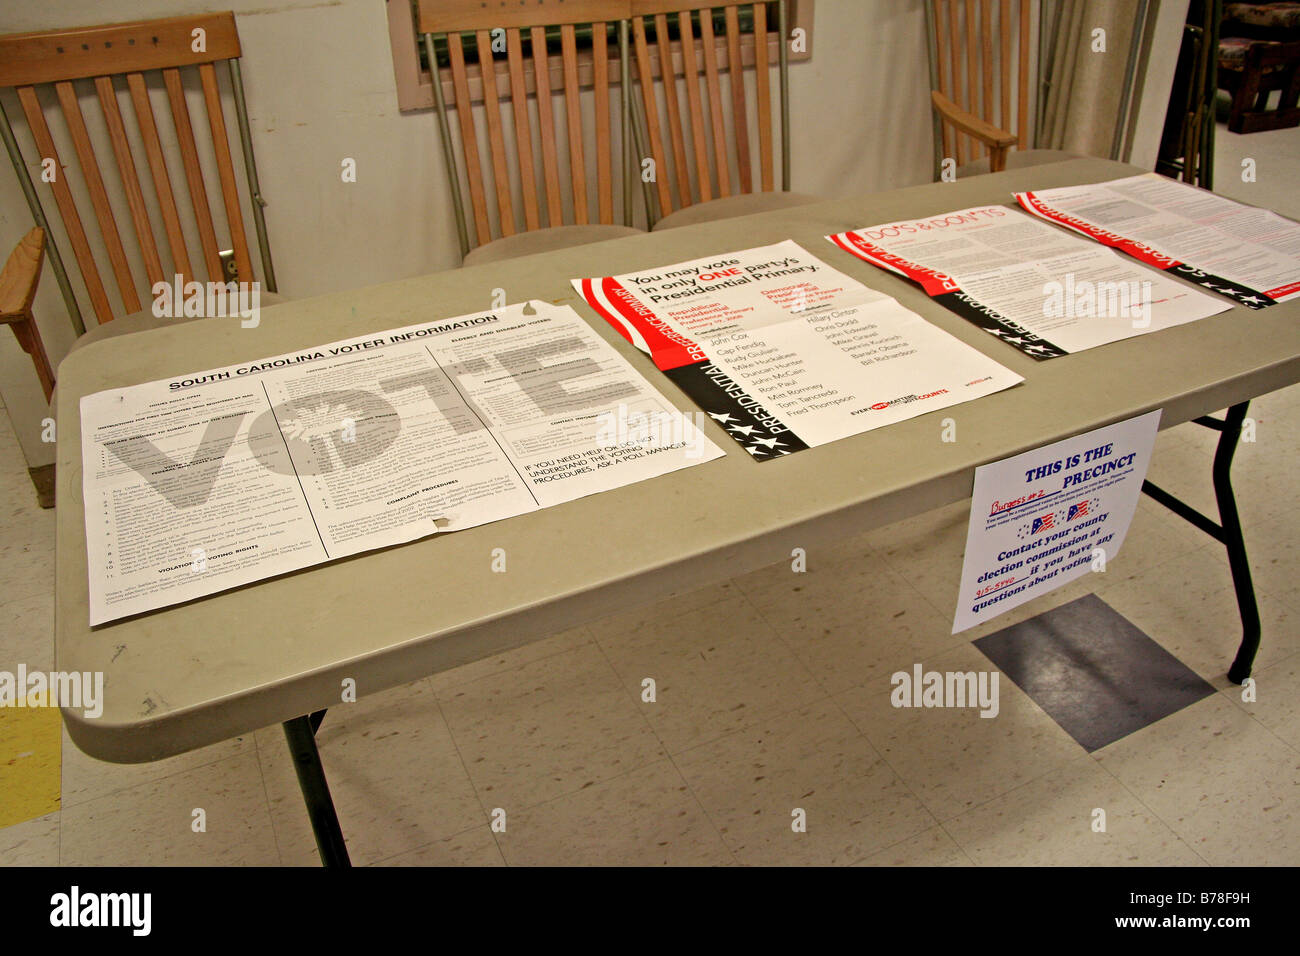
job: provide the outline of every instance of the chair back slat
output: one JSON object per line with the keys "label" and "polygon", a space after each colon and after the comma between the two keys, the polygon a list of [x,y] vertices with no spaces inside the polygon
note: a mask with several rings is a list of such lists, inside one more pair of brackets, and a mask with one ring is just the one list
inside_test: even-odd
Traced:
{"label": "chair back slat", "polygon": [[[484,75],[483,80],[484,111],[486,115],[494,184],[502,235],[508,236],[515,233],[513,208],[498,94],[494,76]],[[492,59],[490,33],[486,30],[478,30],[475,35],[479,63],[490,63]]]}
{"label": "chair back slat", "polygon": [[725,9],[726,39],[735,144],[738,158],[738,170],[741,194],[752,192],[752,178],[748,124],[748,117],[740,39],[739,11],[737,7],[731,5]]}
{"label": "chair back slat", "polygon": [[1005,129],[1010,129],[1011,114],[1012,62],[1005,52],[1012,49],[1011,34],[1011,0],[1000,0],[999,22],[1000,40],[1000,50],[1005,54],[1001,57],[1000,84],[1000,103],[999,118],[996,124]]}
{"label": "chair back slat", "polygon": [[512,106],[526,228],[530,231],[540,228],[537,180],[527,102],[525,71],[521,32],[518,28],[509,28],[507,32],[507,52]]}
{"label": "chair back slat", "polygon": [[[659,52],[661,79],[665,93],[665,108],[673,151],[673,158],[679,190],[680,205],[684,207],[692,203],[686,154],[684,128],[681,114],[676,71],[673,64],[671,47],[669,41],[669,28],[666,14],[661,13],[654,16],[656,44]],[[653,85],[642,84],[643,100],[648,103],[652,99]],[[660,171],[658,175],[668,177],[667,165],[657,160]],[[661,206],[665,213],[673,209],[670,198],[668,204]],[[634,22],[641,22],[642,18],[638,16]]]}
{"label": "chair back slat", "polygon": [[[673,209],[670,185],[670,177],[660,128],[657,98],[648,94],[643,101],[650,144],[651,154],[656,170],[654,181],[661,209]],[[652,66],[649,54],[644,23],[639,17],[632,21],[633,42],[639,80],[643,90],[653,90]],[[670,123],[674,136],[674,148],[679,154],[676,168],[680,170],[685,166],[677,123]],[[676,104],[675,92],[666,85],[668,103]],[[669,71],[664,75],[671,78],[673,74]]]}
{"label": "chair back slat", "polygon": [[983,81],[982,96],[982,117],[996,126],[994,108],[994,83],[995,71],[994,44],[995,35],[992,26],[992,7],[994,0],[979,0],[981,23],[981,49],[983,61],[982,77]]}
{"label": "chair back slat", "polygon": [[[683,10],[678,13],[679,32],[681,37],[684,75],[686,82],[686,89],[697,175],[697,189],[702,202],[713,199],[708,162],[702,102],[699,86],[700,74],[693,33],[694,29],[690,10]],[[667,36],[657,39],[661,42],[667,42]]]}
{"label": "chair back slat", "polygon": [[183,281],[188,282],[193,276],[177,208],[149,96],[143,75],[139,72],[126,74],[137,124],[143,141],[168,244],[172,256],[174,273],[181,276]]}
{"label": "chair back slat", "polygon": [[471,109],[461,106],[470,103],[470,93],[461,37],[458,33],[448,35],[448,47],[451,76],[462,140],[462,146],[468,158],[467,169],[473,215],[479,244],[484,244],[492,239],[478,149],[477,134]]}
{"label": "chair back slat", "polygon": [[575,28],[573,24],[563,24],[561,28],[564,97],[568,136],[568,153],[575,223],[588,224],[587,196],[581,113],[579,98],[578,73]]}
{"label": "chair back slat", "polygon": [[[1018,125],[1015,131],[1019,138],[1018,147],[1023,149],[1028,147],[1029,72],[1030,28],[1030,0],[1020,0],[1019,27],[1019,73],[1018,96]],[[1008,60],[1010,55],[1008,50]]]}
{"label": "chair back slat", "polygon": [[544,27],[534,26],[530,30],[535,80],[537,95],[539,126],[546,191],[549,226],[558,226],[563,222],[562,201],[559,177],[557,144],[554,126],[554,106],[550,81],[549,57],[547,52]]}
{"label": "chair back slat", "polygon": [[701,44],[704,62],[714,151],[714,156],[719,195],[725,197],[731,195],[728,155],[724,124],[723,109],[716,55],[716,46],[711,9],[705,8],[698,11],[701,34]]}
{"label": "chair back slat", "polygon": [[251,277],[252,269],[248,246],[244,230],[234,169],[226,131],[223,109],[214,64],[204,63],[198,66],[215,153],[223,202],[226,212],[228,228],[231,234],[235,262],[239,277]]}
{"label": "chair back slat", "polygon": [[756,97],[760,161],[761,191],[772,191],[774,187],[774,163],[772,133],[772,118],[770,85],[767,81],[769,65],[768,36],[765,4],[759,3],[753,7],[755,47]]}
{"label": "chair back slat", "polygon": [[129,313],[140,310],[140,304],[120,236],[77,96],[71,81],[65,80],[54,83],[56,92],[90,198],[92,207],[116,281],[125,311]]}
{"label": "chair back slat", "polygon": [[174,125],[176,129],[188,189],[198,231],[207,274],[210,281],[225,281],[208,196],[199,161],[196,142],[179,68],[163,69],[163,75]]}
{"label": "chair back slat", "polygon": [[[611,134],[609,83],[608,24],[602,21],[593,24],[592,51],[596,139],[597,144],[611,142]],[[601,224],[613,224],[614,184],[612,174],[612,160],[609,150],[596,148],[598,217]]]}
{"label": "chair back slat", "polygon": [[109,76],[95,77],[96,90],[109,133],[118,170],[124,186],[133,224],[144,262],[147,277],[151,287],[157,282],[165,281],[162,266],[134,160],[129,147],[115,88]]}
{"label": "chair back slat", "polygon": [[[975,19],[975,4],[978,0],[964,0],[963,17],[966,29],[966,38],[965,57],[967,69],[965,96],[961,104],[964,109],[973,114],[978,115],[980,111],[978,99],[977,78],[980,66],[978,56],[977,35]],[[968,142],[973,159],[978,149],[976,143],[973,139]]]}
{"label": "chair back slat", "polygon": [[[14,87],[40,158],[58,160],[51,123],[76,153],[75,167],[63,168],[49,185],[94,313],[101,323],[121,314],[140,311],[155,284],[201,280],[225,282],[232,278],[223,268],[222,249],[230,248],[236,279],[247,282],[255,279],[238,179],[241,167],[232,152],[217,65],[225,60],[237,110],[244,109],[236,64],[241,52],[234,13],[219,12],[93,27],[0,36],[0,88]],[[120,311],[108,300],[99,263],[108,261],[120,296]],[[73,196],[88,197],[99,233],[89,234]],[[64,284],[64,293],[77,326],[81,292]],[[243,141],[242,173],[254,187],[251,145]],[[201,97],[207,121],[192,116],[188,97]],[[264,234],[259,196],[251,198],[260,238]],[[171,179],[177,166],[184,170],[185,190]],[[264,245],[259,251],[270,280],[270,254]],[[165,91],[169,108],[155,107],[153,100]],[[38,89],[51,86],[58,108]],[[239,112],[239,135],[247,135],[245,115]]]}
{"label": "chair back slat", "polygon": [[30,86],[18,86],[17,94],[31,132],[42,157],[53,160],[55,174],[50,184],[95,313],[101,324],[113,319],[113,313],[65,174],[65,168],[61,162],[34,88]]}

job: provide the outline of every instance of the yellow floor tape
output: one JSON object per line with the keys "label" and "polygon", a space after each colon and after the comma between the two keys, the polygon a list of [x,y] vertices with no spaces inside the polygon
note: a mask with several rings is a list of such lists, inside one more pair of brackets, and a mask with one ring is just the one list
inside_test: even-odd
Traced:
{"label": "yellow floor tape", "polygon": [[61,713],[57,707],[39,706],[18,707],[0,706],[0,827],[6,827],[48,814],[60,808],[61,778]]}

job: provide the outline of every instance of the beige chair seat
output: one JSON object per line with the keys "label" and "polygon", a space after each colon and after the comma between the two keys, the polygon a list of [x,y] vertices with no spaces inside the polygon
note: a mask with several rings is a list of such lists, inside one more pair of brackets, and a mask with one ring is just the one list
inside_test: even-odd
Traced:
{"label": "beige chair seat", "polygon": [[[69,354],[89,343],[112,337],[159,328],[183,322],[200,321],[200,317],[160,317],[153,315],[151,308],[146,308],[89,329],[77,339],[69,350]],[[259,298],[260,308],[265,308],[287,301],[286,297],[277,293],[262,291]]]}
{"label": "beige chair seat", "polygon": [[770,211],[825,201],[821,198],[793,192],[774,191],[743,194],[693,204],[670,214],[657,222],[651,231],[657,231]]}
{"label": "beige chair seat", "polygon": [[586,224],[582,225],[567,225],[530,231],[500,238],[472,250],[463,258],[462,267],[500,261],[632,235],[640,234],[644,231],[628,226],[604,224]]}
{"label": "beige chair seat", "polygon": [[[1014,149],[1007,153],[1006,169],[1018,169],[1079,158],[1078,154],[1048,149]],[[990,169],[989,158],[985,157],[960,166],[956,172],[957,178],[961,179],[989,173]]]}

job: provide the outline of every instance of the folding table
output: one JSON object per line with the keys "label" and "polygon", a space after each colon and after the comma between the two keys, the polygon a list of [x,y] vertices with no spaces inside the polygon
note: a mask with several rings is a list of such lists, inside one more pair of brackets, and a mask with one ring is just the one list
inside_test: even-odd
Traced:
{"label": "folding table", "polygon": [[[788,558],[793,545],[809,549],[969,497],[975,467],[1158,408],[1164,429],[1230,407],[1214,469],[1223,525],[1192,519],[1227,544],[1246,634],[1231,676],[1239,681],[1248,674],[1260,628],[1227,472],[1249,399],[1300,380],[1300,300],[1253,312],[1242,307],[1192,323],[1038,363],[944,309],[907,281],[852,258],[821,237],[846,229],[988,203],[1013,204],[1012,192],[1107,180],[1140,171],[1108,160],[1081,159],[641,235],[276,305],[250,330],[234,319],[197,321],[95,342],[71,354],[58,369],[56,656],[59,669],[105,673],[104,712],[97,720],[66,709],[64,719],[77,746],[98,759],[128,763],[160,759],[283,722],[324,863],[347,863],[347,854],[313,736],[325,708],[339,704],[345,678],[364,696],[500,652],[633,605],[713,583]],[[1022,386],[772,461],[759,464],[712,423],[705,427],[727,457],[543,511],[338,561],[90,630],[78,404],[85,394],[290,351],[369,332],[491,308],[494,289],[505,289],[509,302],[536,299],[570,303],[683,411],[696,410],[652,365],[579,301],[567,282],[571,277],[615,274],[789,239],[1025,376]],[[497,547],[508,553],[508,574],[493,573],[491,557]],[[957,421],[959,441],[941,442],[941,419]]]}

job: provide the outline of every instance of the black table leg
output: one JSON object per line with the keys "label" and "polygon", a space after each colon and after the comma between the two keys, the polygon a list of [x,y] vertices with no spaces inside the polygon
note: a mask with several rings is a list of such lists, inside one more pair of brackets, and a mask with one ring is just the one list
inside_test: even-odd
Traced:
{"label": "black table leg", "polygon": [[1240,522],[1231,482],[1230,469],[1249,404],[1245,402],[1231,407],[1222,421],[1208,416],[1196,419],[1195,423],[1221,431],[1212,468],[1213,482],[1220,519],[1217,523],[1174,496],[1148,481],[1144,482],[1143,492],[1218,540],[1226,546],[1243,630],[1243,637],[1234,661],[1228,672],[1229,680],[1239,684],[1248,678],[1260,643],[1261,624]]}
{"label": "black table leg", "polygon": [[324,710],[308,716],[300,716],[284,722],[283,726],[323,865],[327,867],[347,867],[351,865],[346,846],[315,741],[315,731],[324,716]]}
{"label": "black table leg", "polygon": [[1214,488],[1224,534],[1223,541],[1226,546],[1243,628],[1243,639],[1228,675],[1230,680],[1239,684],[1249,677],[1261,638],[1261,623],[1240,521],[1231,484],[1230,469],[1248,407],[1248,402],[1229,408],[1215,456],[1213,468]]}

